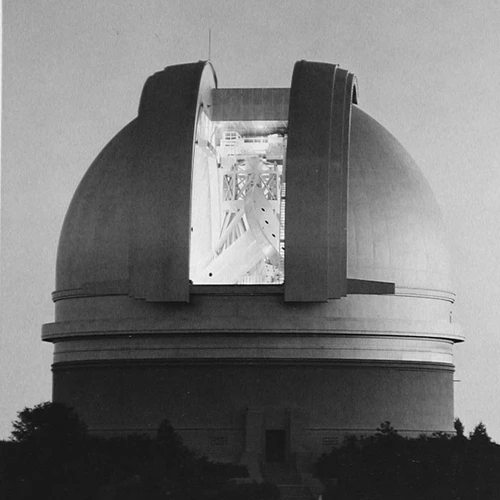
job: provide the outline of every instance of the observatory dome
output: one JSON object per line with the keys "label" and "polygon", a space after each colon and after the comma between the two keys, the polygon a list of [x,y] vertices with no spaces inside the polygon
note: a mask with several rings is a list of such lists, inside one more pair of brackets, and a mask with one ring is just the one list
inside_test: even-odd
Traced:
{"label": "observatory dome", "polygon": [[[449,263],[440,211],[432,191],[415,162],[392,134],[355,104],[352,109],[351,138],[349,166],[347,245],[347,274],[349,278],[394,282],[397,288],[438,290],[449,293]],[[137,119],[121,130],[107,145],[94,161],[79,185],[67,213],[60,239],[57,260],[56,293],[86,287],[88,293],[94,290],[98,294],[99,283],[105,283],[117,292],[124,290],[129,279],[130,242],[134,228],[131,222],[131,215],[143,201],[131,196],[133,185],[140,182],[153,187],[156,181],[153,177],[138,178],[133,166],[138,159]],[[158,247],[150,251],[168,253],[176,243],[159,237],[152,243]],[[141,221],[144,226],[155,227],[157,214],[149,212],[149,218]],[[172,195],[168,191],[164,193],[165,199]],[[170,217],[176,218],[175,210]]]}
{"label": "observatory dome", "polygon": [[43,326],[42,339],[54,343],[53,398],[77,409],[93,433],[151,432],[166,416],[190,447],[212,459],[246,464],[252,477],[258,480],[265,464],[280,461],[309,473],[317,457],[350,434],[372,434],[384,420],[406,435],[453,431],[453,344],[464,340],[452,315],[454,296],[450,286],[449,261],[439,207],[421,171],[401,144],[379,123],[358,107],[355,75],[332,64],[297,61],[290,88],[219,89],[211,63],[201,62],[167,67],[146,80],[137,116],[104,147],[84,176],[67,211],[60,238],[57,261],[54,322]]}

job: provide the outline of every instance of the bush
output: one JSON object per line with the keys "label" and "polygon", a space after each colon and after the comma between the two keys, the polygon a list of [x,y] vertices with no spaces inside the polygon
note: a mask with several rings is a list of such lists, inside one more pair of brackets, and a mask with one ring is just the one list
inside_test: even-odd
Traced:
{"label": "bush", "polygon": [[468,439],[461,435],[453,436],[443,433],[437,433],[431,436],[421,436],[415,439],[403,438],[385,421],[374,436],[347,439],[341,447],[321,456],[316,463],[317,473],[327,487],[324,498],[367,499],[440,499],[483,500],[500,498],[500,447],[491,441],[483,424],[478,425]]}
{"label": "bush", "polygon": [[[48,402],[20,411],[14,425],[11,442],[0,442],[0,498],[24,500],[46,498],[53,500],[80,500],[107,499],[152,500],[168,498],[172,500],[211,500],[219,497],[220,489],[233,477],[249,476],[246,468],[229,464],[212,463],[205,458],[198,457],[187,448],[169,422],[165,419],[160,425],[155,438],[138,434],[113,437],[109,439],[88,435],[86,426],[74,411],[62,404]],[[260,490],[261,500],[274,500],[265,488]]]}
{"label": "bush", "polygon": [[487,433],[485,425],[481,421],[474,429],[470,434],[470,441],[475,444],[481,446],[486,446],[491,443],[491,439]]}
{"label": "bush", "polygon": [[45,443],[56,443],[59,445],[71,446],[83,440],[87,435],[87,430],[86,426],[80,419],[74,410],[61,403],[44,402],[31,408],[26,408],[18,413],[18,419],[13,423],[12,440],[21,443],[31,443],[41,445]]}
{"label": "bush", "polygon": [[280,490],[276,485],[269,483],[259,483],[251,482],[253,483],[234,484],[230,484],[221,490],[220,497],[221,500],[280,500]]}

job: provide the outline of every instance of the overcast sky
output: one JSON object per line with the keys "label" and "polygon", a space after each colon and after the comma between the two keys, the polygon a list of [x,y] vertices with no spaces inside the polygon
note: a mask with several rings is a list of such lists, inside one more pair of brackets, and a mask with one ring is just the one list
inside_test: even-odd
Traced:
{"label": "overcast sky", "polygon": [[469,432],[481,419],[494,439],[500,443],[499,355],[500,295],[499,223],[500,203],[500,3],[495,0],[425,0],[251,1],[219,0],[3,0],[2,227],[2,297],[0,439],[9,436],[12,421],[20,409],[50,399],[52,345],[40,342],[40,325],[54,321],[51,294],[54,288],[56,248],[63,219],[71,198],[86,169],[105,144],[136,114],[142,85],[148,76],[168,65],[208,58],[208,27],[212,29],[212,60],[221,87],[289,87],[294,63],[301,59],[336,63],[358,75],[361,107],[394,133],[419,164],[434,191],[448,229],[457,297],[454,316],[461,324],[467,342],[455,347],[455,414],[461,418]]}

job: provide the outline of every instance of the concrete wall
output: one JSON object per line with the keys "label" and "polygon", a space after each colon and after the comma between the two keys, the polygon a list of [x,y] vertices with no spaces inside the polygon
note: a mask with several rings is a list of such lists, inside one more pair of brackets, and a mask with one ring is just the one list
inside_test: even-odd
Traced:
{"label": "concrete wall", "polygon": [[290,457],[309,462],[341,441],[347,433],[368,434],[374,432],[381,422],[389,420],[398,431],[413,435],[438,431],[453,432],[453,368],[444,364],[330,361],[305,363],[293,361],[244,363],[244,362],[193,361],[180,363],[151,362],[99,363],[62,363],[54,366],[54,400],[73,406],[94,432],[109,434],[119,432],[154,432],[163,418],[168,418],[190,447],[217,459],[239,461],[246,450],[265,456],[265,429],[287,429]]}

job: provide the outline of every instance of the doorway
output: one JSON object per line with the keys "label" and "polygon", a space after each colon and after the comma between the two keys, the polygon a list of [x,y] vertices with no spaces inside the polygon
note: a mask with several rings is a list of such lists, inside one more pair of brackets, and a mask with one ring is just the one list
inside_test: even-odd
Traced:
{"label": "doorway", "polygon": [[266,462],[285,462],[286,454],[286,430],[266,430]]}

